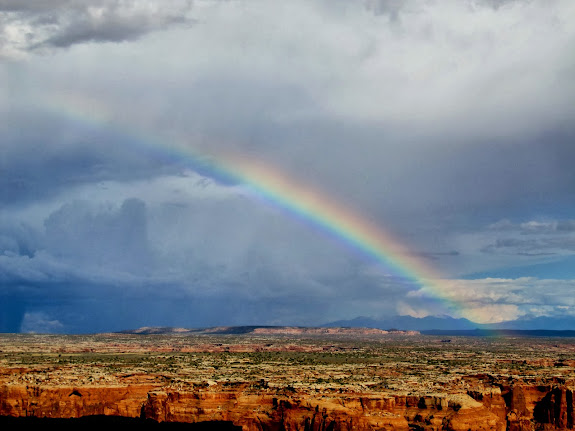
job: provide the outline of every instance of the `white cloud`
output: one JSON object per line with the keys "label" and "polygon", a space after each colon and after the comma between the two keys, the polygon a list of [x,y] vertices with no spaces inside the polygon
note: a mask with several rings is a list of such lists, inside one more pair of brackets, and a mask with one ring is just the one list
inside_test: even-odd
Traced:
{"label": "white cloud", "polygon": [[420,308],[416,306],[411,305],[403,301],[400,301],[397,306],[397,311],[398,315],[404,316],[405,315],[420,318],[435,314],[432,310]]}
{"label": "white cloud", "polygon": [[[530,278],[502,279],[491,278],[468,280],[442,280],[437,284],[441,286],[439,294],[444,300],[451,304],[454,312],[459,312],[461,316],[479,323],[493,323],[511,320],[524,316],[548,316],[570,314],[575,314],[575,298],[572,293],[575,280],[561,280]],[[407,297],[417,300],[423,305],[428,298],[436,300],[438,291],[428,287],[424,287],[416,291],[409,292]],[[426,306],[420,305],[424,310]],[[417,310],[418,314],[423,311]]]}
{"label": "white cloud", "polygon": [[570,219],[550,220],[530,220],[518,223],[514,223],[507,219],[502,219],[488,226],[488,230],[501,231],[517,231],[524,235],[531,234],[566,234],[575,230],[575,220]]}
{"label": "white cloud", "polygon": [[43,312],[29,312],[24,315],[21,327],[21,332],[28,333],[55,333],[64,332],[65,326],[58,320],[52,318]]}
{"label": "white cloud", "polygon": [[0,22],[2,26],[0,32],[0,57],[23,59],[29,51],[42,50],[57,47],[67,47],[78,43],[95,42],[121,42],[135,39],[149,32],[162,29],[175,24],[190,23],[190,12],[192,4],[191,0],[171,0],[159,2],[150,1],[94,0],[69,2],[67,1],[53,0],[44,2],[1,2],[0,7]]}

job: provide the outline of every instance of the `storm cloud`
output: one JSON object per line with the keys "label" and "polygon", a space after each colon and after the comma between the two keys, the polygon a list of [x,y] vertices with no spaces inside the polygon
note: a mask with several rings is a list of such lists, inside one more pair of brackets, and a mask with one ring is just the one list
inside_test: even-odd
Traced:
{"label": "storm cloud", "polygon": [[[492,322],[506,315],[571,313],[534,294],[549,280],[575,280],[568,268],[573,255],[575,106],[574,5],[570,0],[456,1],[275,2],[237,1],[52,1],[0,1],[0,172],[0,273],[3,316],[0,325],[11,330],[89,331],[148,324],[291,323],[312,324],[381,313],[443,314],[442,300],[421,294],[421,281],[400,275],[351,246],[257,195],[234,171],[227,154],[254,161],[332,199],[394,236],[421,260],[435,268],[462,304],[462,315]],[[510,280],[499,289],[515,293],[499,298],[487,293],[490,279]],[[561,278],[548,274],[561,265]],[[477,284],[454,281],[477,277]],[[476,292],[476,301],[462,293]],[[499,272],[513,269],[511,277]]]}
{"label": "storm cloud", "polygon": [[188,0],[169,0],[162,3],[114,0],[90,1],[70,1],[64,0],[23,2],[7,0],[0,3],[0,20],[2,24],[0,56],[21,58],[31,51],[68,47],[78,43],[121,42],[136,39],[150,32],[164,29],[174,25],[188,25],[192,23],[188,15],[193,3]]}

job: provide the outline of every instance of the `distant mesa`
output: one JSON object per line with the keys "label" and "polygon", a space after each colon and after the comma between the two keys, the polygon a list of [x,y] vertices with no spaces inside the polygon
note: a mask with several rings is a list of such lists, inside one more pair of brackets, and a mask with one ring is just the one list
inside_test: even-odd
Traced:
{"label": "distant mesa", "polygon": [[392,329],[394,330],[384,330],[375,328],[355,327],[310,327],[288,326],[220,326],[214,327],[194,329],[167,327],[142,327],[137,329],[121,331],[118,333],[129,334],[154,335],[156,334],[177,335],[239,335],[243,334],[264,335],[349,335],[386,335],[390,334],[405,335],[418,335],[420,331],[415,331],[411,330],[407,331]]}
{"label": "distant mesa", "polygon": [[429,316],[421,318],[394,315],[377,318],[360,316],[349,320],[340,320],[323,324],[318,327],[288,326],[220,326],[195,329],[172,327],[145,327],[120,332],[128,334],[151,334],[192,335],[196,334],[231,335],[251,334],[256,335],[350,335],[373,335],[396,334],[413,335],[420,334],[446,337],[455,336],[550,336],[571,337],[575,336],[575,317],[527,317],[516,320],[489,324],[481,324],[462,318],[455,318],[448,316]]}
{"label": "distant mesa", "polygon": [[192,330],[186,328],[166,327],[151,327],[145,326],[147,327],[136,328],[138,329],[130,330],[120,331],[120,333],[143,334],[169,334],[188,333]]}

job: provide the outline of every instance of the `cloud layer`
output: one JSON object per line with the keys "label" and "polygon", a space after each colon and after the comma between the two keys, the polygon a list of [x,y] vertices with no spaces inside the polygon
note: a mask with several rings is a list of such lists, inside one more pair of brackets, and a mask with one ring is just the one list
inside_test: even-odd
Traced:
{"label": "cloud layer", "polygon": [[[543,280],[535,278],[524,277],[515,279],[505,279],[491,278],[471,280],[446,280],[442,282],[442,290],[446,298],[461,306],[464,317],[479,323],[495,323],[527,317],[554,316],[574,316],[573,309],[575,304],[572,292],[574,280],[559,280],[549,279]],[[435,296],[427,287],[409,293],[408,297],[421,301],[424,311],[426,301],[432,300]],[[418,306],[413,306],[416,311]],[[423,315],[427,314],[425,310]]]}
{"label": "cloud layer", "polygon": [[[119,200],[116,204],[106,201],[97,203],[98,194],[85,194],[85,188],[77,193],[91,200],[73,200],[55,209],[36,227],[31,226],[37,214],[18,211],[14,218],[28,218],[29,223],[3,221],[4,233],[0,238],[0,278],[3,287],[0,293],[6,303],[16,302],[24,307],[16,310],[28,329],[34,322],[59,320],[61,330],[86,331],[107,315],[112,321],[107,325],[119,329],[133,320],[142,325],[150,318],[168,324],[174,320],[183,325],[304,322],[319,324],[333,313],[347,315],[354,310],[370,308],[377,312],[389,307],[391,298],[403,296],[412,286],[410,281],[383,275],[383,271],[372,271],[363,260],[352,257],[344,246],[285,217],[275,210],[256,205],[239,190],[229,190],[196,176],[163,178],[148,186],[145,193],[138,182],[125,190],[113,190]],[[121,199],[125,193],[143,193],[148,199],[147,205],[139,198]],[[111,186],[101,196],[112,197]],[[130,308],[120,314],[118,307]],[[78,313],[85,316],[77,322]]]}
{"label": "cloud layer", "polygon": [[[433,300],[420,284],[393,273],[254,196],[243,182],[221,174],[234,169],[230,155],[256,161],[330,197],[399,238],[421,259],[436,267],[450,287],[445,295],[461,303],[467,315],[487,322],[506,316],[571,313],[538,291],[548,289],[568,295],[567,284],[575,275],[568,267],[574,251],[575,111],[573,2],[569,0],[441,1],[431,0],[334,2],[183,1],[53,0],[28,2],[0,1],[0,170],[0,269],[3,328],[32,327],[80,331],[146,324],[311,323],[385,313],[408,312],[419,315],[447,312],[440,299]],[[561,278],[548,273],[561,265]]]}
{"label": "cloud layer", "polygon": [[192,5],[191,0],[169,0],[165,2],[110,0],[91,1],[87,0],[75,1],[61,0],[24,2],[7,0],[0,3],[0,22],[2,23],[0,56],[20,58],[32,51],[44,51],[51,48],[63,48],[81,43],[122,42],[136,39],[148,33],[164,29],[173,25],[192,24],[189,15]]}

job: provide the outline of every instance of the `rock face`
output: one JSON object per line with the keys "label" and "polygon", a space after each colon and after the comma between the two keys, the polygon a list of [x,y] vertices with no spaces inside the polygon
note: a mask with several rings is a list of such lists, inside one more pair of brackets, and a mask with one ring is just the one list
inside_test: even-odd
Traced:
{"label": "rock face", "polygon": [[148,392],[154,388],[143,385],[138,385],[122,387],[53,387],[31,386],[5,386],[0,387],[0,415],[18,417],[23,417],[76,418],[84,416],[101,415],[132,417],[139,417],[142,406],[146,399]]}
{"label": "rock face", "polygon": [[494,382],[489,387],[483,386],[463,393],[416,396],[394,394],[328,393],[322,394],[288,393],[267,388],[256,391],[246,384],[234,385],[215,385],[188,390],[178,390],[142,384],[123,386],[82,386],[0,385],[0,415],[18,417],[78,418],[83,416],[100,415],[148,418],[160,422],[183,422],[230,421],[246,430],[295,431],[346,430],[440,430],[461,431],[474,430],[513,431],[574,429],[573,388],[563,382],[550,385],[535,385],[514,381]]}

